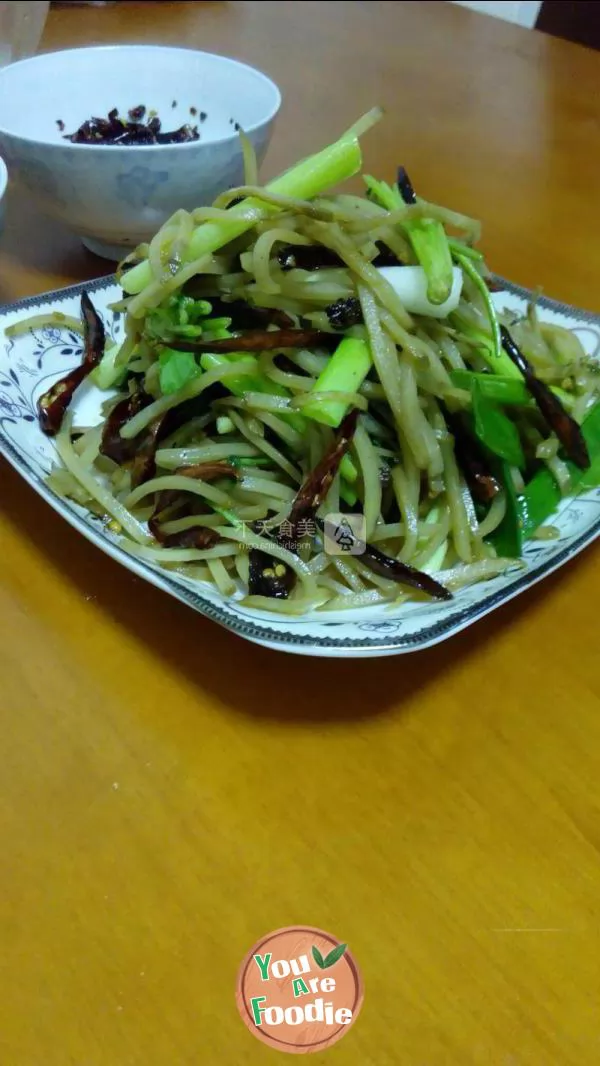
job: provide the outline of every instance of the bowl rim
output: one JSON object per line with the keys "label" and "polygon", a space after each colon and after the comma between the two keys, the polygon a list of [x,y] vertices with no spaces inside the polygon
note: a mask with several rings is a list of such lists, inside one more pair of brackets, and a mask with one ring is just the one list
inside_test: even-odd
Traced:
{"label": "bowl rim", "polygon": [[[113,53],[120,52],[148,52],[157,53],[172,52],[197,56],[209,57],[248,71],[257,76],[267,85],[274,95],[274,103],[264,117],[242,129],[245,134],[252,133],[273,121],[280,109],[282,101],[282,94],[277,84],[264,72],[248,63],[234,57],[198,49],[167,45],[125,44],[111,44],[77,47],[44,52],[17,61],[0,68],[0,87],[5,76],[10,76],[10,71],[18,67],[31,66],[50,56],[63,56],[75,52]],[[47,148],[75,149],[83,152],[107,154],[107,150],[135,150],[136,154],[170,150],[187,150],[213,146],[238,139],[238,130],[224,136],[178,143],[143,145],[99,145],[74,143],[67,140],[63,143],[15,132],[0,123],[0,136],[34,145],[41,145]]]}

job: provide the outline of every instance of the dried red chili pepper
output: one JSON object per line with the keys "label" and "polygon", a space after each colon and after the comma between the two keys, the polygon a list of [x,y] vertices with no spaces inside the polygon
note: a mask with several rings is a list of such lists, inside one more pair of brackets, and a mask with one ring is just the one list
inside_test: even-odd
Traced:
{"label": "dried red chili pepper", "polygon": [[81,295],[81,311],[84,328],[84,350],[82,363],[54,384],[38,401],[37,405],[40,428],[48,436],[55,436],[61,428],[63,419],[77,387],[99,363],[104,352],[105,336],[103,324],[86,292]]}
{"label": "dried red chili pepper", "polygon": [[308,476],[300,488],[292,504],[288,520],[294,530],[293,541],[298,539],[297,528],[300,520],[313,519],[318,509],[326,498],[332,483],[339,469],[339,465],[350,446],[356,429],[359,413],[358,409],[353,409],[345,416],[336,433],[333,445]]}
{"label": "dried red chili pepper", "polygon": [[581,428],[563,407],[561,402],[548,386],[538,378],[533,368],[514,341],[506,327],[500,326],[503,348],[521,372],[538,408],[551,429],[555,432],[569,459],[581,469],[589,468],[590,460],[587,446]]}
{"label": "dried red chili pepper", "polygon": [[282,329],[272,331],[257,330],[238,334],[232,337],[209,341],[197,340],[199,341],[177,339],[169,342],[169,347],[175,350],[203,353],[225,353],[241,351],[254,352],[281,348],[328,347],[339,344],[339,339],[333,334],[314,329]]}
{"label": "dried red chili pepper", "polygon": [[[300,538],[299,531],[300,521],[312,520],[325,498],[338,471],[341,462],[349,447],[355,432],[358,418],[358,410],[354,409],[345,416],[337,432],[332,446],[305,480],[293,501],[287,523],[292,532],[284,540],[296,547]],[[283,562],[273,558],[259,549],[251,549],[249,556],[249,593],[285,600],[297,581],[295,572]]]}
{"label": "dried red chili pepper", "polygon": [[448,411],[445,406],[441,404],[442,412],[448,428],[454,439],[454,449],[459,466],[462,471],[473,498],[483,503],[489,503],[500,492],[500,485],[487,466],[483,453],[478,441],[468,431],[460,414]]}
{"label": "dried red chili pepper", "polygon": [[373,572],[381,576],[423,592],[435,599],[442,600],[449,600],[453,598],[451,592],[429,575],[405,563],[387,556],[377,548],[367,544],[364,553],[359,557],[363,564]]}

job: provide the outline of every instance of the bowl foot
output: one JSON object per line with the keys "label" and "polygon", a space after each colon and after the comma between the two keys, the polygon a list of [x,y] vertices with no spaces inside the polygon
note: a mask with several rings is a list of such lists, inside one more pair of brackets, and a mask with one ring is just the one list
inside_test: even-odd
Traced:
{"label": "bowl foot", "polygon": [[118,262],[131,252],[135,246],[113,244],[89,237],[81,237],[83,245],[90,251],[96,255],[109,260]]}

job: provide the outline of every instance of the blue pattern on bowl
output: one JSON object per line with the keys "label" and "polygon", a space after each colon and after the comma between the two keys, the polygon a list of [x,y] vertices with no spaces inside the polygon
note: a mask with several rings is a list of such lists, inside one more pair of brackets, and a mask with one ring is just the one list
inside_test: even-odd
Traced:
{"label": "blue pattern on bowl", "polygon": [[148,167],[138,165],[116,177],[117,197],[134,208],[145,207],[149,204],[154,193],[158,186],[169,181],[169,173],[163,170],[155,172]]}

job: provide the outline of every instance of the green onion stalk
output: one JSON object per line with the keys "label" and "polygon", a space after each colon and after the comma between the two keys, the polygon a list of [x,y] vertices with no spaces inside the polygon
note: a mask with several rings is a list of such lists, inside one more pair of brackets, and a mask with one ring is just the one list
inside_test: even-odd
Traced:
{"label": "green onion stalk", "polygon": [[[337,141],[320,152],[302,161],[266,185],[266,190],[271,193],[309,200],[321,194],[327,189],[357,174],[363,165],[359,137],[381,117],[382,112],[377,108],[366,115]],[[212,254],[241,235],[254,225],[257,219],[278,211],[275,206],[262,204],[257,198],[249,198],[229,209],[229,219],[203,222],[192,233],[185,256],[185,262],[191,262],[205,255]],[[144,261],[126,272],[121,279],[122,287],[127,294],[138,294],[152,281],[149,262]]]}

